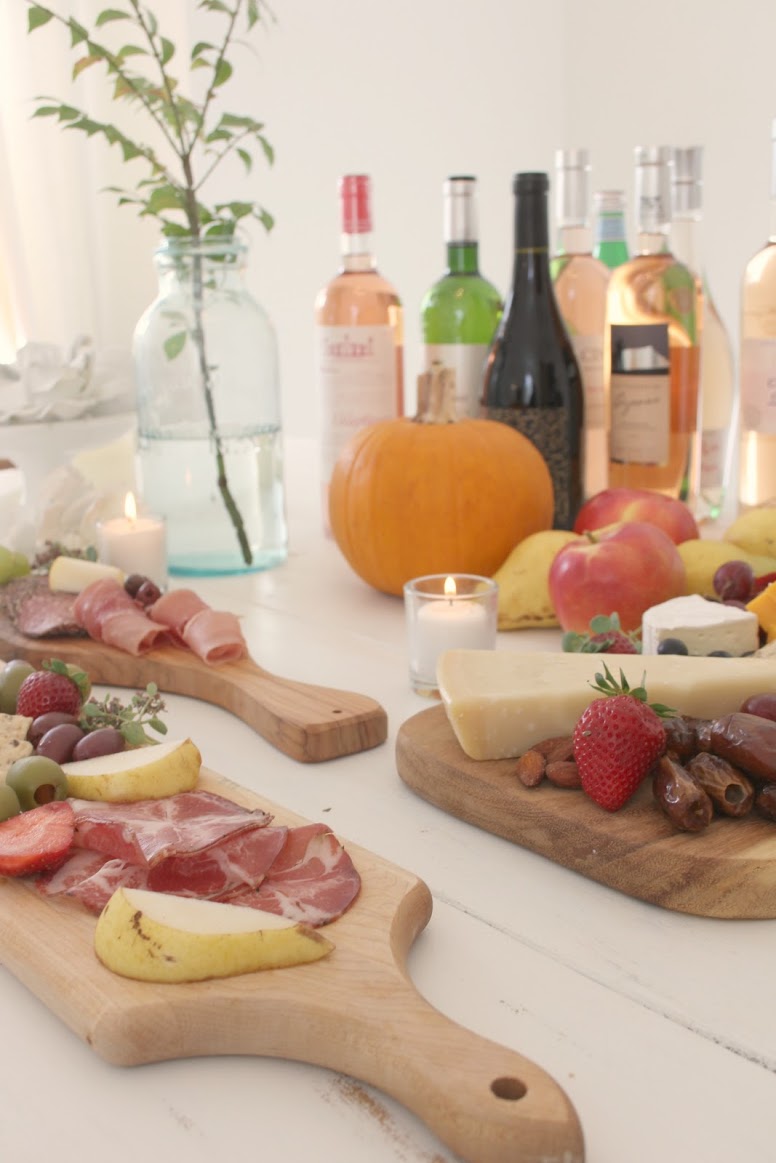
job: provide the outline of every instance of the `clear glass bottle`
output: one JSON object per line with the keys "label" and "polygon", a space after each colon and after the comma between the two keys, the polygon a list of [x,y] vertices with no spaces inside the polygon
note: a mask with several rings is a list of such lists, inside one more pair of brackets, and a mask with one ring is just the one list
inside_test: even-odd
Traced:
{"label": "clear glass bottle", "polygon": [[772,124],[772,167],[769,235],[766,245],[752,257],[745,268],[742,292],[740,375],[739,501],[742,507],[753,507],[776,497],[776,370],[776,118]]}
{"label": "clear glass bottle", "polygon": [[590,161],[587,149],[561,149],[556,152],[556,183],[555,190],[557,253],[551,265],[556,300],[571,340],[582,377],[584,398],[584,420],[582,457],[584,495],[587,499],[608,486],[608,452],[603,357],[606,300],[610,269],[592,255],[592,237],[590,225]]}
{"label": "clear glass bottle", "polygon": [[234,239],[168,239],[154,254],[159,277],[159,295],[139,320],[134,334],[133,353],[137,388],[139,477],[145,506],[166,519],[170,573],[185,575],[227,574],[267,569],[281,564],[287,557],[278,358],[274,331],[268,316],[243,285],[246,247]]}
{"label": "clear glass bottle", "polygon": [[421,335],[424,348],[424,367],[427,372],[435,363],[454,370],[456,379],[455,395],[457,415],[479,417],[485,361],[503,309],[503,304],[498,290],[480,274],[478,262],[478,229],[476,207],[476,178],[469,176],[455,176],[446,180],[443,188],[444,210],[444,237],[447,255],[447,272],[426,292],[421,305]]}
{"label": "clear glass bottle", "polygon": [[630,258],[628,247],[625,218],[625,193],[621,190],[605,190],[594,193],[594,210],[595,232],[593,255],[611,269],[615,269]]}
{"label": "clear glass bottle", "polygon": [[703,264],[702,233],[702,146],[676,148],[674,153],[673,196],[673,216],[671,230],[671,249],[674,254],[695,276],[700,306],[700,403],[701,425],[699,481],[695,509],[696,519],[717,519],[722,511],[730,481],[737,414],[737,397],[732,347],[729,336],[711,295]]}
{"label": "clear glass bottle", "polygon": [[341,266],[336,276],[322,288],[315,299],[314,330],[315,373],[321,420],[321,461],[324,526],[328,532],[328,486],[335,463],[352,434],[373,422],[403,415],[403,310],[395,287],[378,272],[372,240],[371,181],[367,175],[346,175],[338,183],[341,203]]}
{"label": "clear glass bottle", "polygon": [[549,179],[546,173],[516,173],[512,184],[515,197],[515,232],[513,277],[504,313],[489,353],[484,379],[482,415],[511,425],[534,443],[544,457],[551,474],[555,493],[554,528],[570,530],[583,499],[581,456],[583,412],[583,395],[580,371],[553,292],[549,253],[548,202]]}
{"label": "clear glass bottle", "polygon": [[636,152],[636,202],[637,244],[635,256],[612,272],[607,299],[607,319],[604,355],[605,379],[609,392],[609,486],[650,489],[687,501],[692,501],[698,455],[699,381],[698,295],[694,275],[669,252],[668,241],[671,217],[671,173],[673,164],[671,147],[637,147]]}

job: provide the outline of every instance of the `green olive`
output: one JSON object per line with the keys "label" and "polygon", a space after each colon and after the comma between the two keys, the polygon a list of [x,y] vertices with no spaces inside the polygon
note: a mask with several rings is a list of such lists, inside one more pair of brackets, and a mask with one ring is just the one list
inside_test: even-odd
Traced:
{"label": "green olive", "polygon": [[20,552],[13,552],[11,566],[11,578],[17,578],[29,575],[31,571],[31,565],[28,557],[24,554]]}
{"label": "green olive", "polygon": [[15,761],[10,767],[6,775],[6,785],[12,788],[16,794],[23,812],[54,800],[64,800],[67,796],[68,792],[66,775],[60,765],[45,756],[32,755]]}
{"label": "green olive", "polygon": [[0,712],[7,714],[15,714],[19,689],[24,679],[35,671],[35,667],[27,661],[15,659],[6,663],[0,674]]}
{"label": "green olive", "polygon": [[4,821],[21,813],[22,809],[15,791],[6,784],[0,784],[0,822]]}
{"label": "green olive", "polygon": [[0,585],[6,584],[13,576],[14,555],[12,551],[4,546],[0,546]]}

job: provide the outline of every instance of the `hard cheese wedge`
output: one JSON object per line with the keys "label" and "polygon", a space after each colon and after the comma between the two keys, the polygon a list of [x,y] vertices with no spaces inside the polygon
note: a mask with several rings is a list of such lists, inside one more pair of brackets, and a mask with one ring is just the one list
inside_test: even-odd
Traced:
{"label": "hard cheese wedge", "polygon": [[439,658],[437,673],[439,688],[451,725],[464,752],[473,759],[498,759],[519,756],[542,739],[570,734],[583,710],[597,695],[590,685],[605,664],[617,678],[621,669],[632,687],[640,685],[644,674],[649,700],[669,705],[680,713],[710,719],[738,710],[745,697],[755,693],[776,692],[776,658],[733,658],[674,656],[635,656],[553,653],[528,654],[508,651],[449,650]]}

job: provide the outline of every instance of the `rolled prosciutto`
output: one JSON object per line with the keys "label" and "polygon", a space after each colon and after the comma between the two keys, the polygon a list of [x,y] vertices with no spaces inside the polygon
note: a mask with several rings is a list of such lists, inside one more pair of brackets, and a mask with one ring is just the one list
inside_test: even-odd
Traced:
{"label": "rolled prosciutto", "polygon": [[247,645],[241,631],[237,616],[230,612],[213,610],[192,590],[178,589],[170,591],[157,600],[150,608],[150,614],[154,621],[165,625],[175,637],[180,640],[200,658],[209,665],[217,665],[243,658],[248,654]]}
{"label": "rolled prosciutto", "polygon": [[92,639],[111,645],[134,655],[140,655],[169,637],[166,627],[154,621],[138,606],[120,583],[110,577],[90,583],[78,596],[73,607],[74,616],[78,625],[84,628]]}

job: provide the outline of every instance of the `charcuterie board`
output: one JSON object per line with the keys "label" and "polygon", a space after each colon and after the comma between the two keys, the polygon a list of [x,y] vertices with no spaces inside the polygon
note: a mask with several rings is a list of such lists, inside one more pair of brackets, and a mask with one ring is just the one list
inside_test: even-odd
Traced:
{"label": "charcuterie board", "polygon": [[[378,1087],[417,1114],[450,1150],[469,1163],[532,1163],[552,1159],[583,1163],[583,1139],[576,1113],[564,1091],[547,1073],[516,1052],[484,1039],[447,1018],[423,999],[406,976],[405,959],[415,939],[431,918],[431,896],[423,881],[366,850],[345,843],[362,881],[361,892],[347,912],[324,930],[336,947],[326,958],[311,964],[185,985],[160,985],[136,982],[115,975],[101,965],[93,951],[94,918],[73,901],[41,897],[29,883],[0,879],[0,955],[6,967],[106,1061],[127,1066],[183,1057],[242,1054],[296,1059],[336,1070]],[[273,814],[276,823],[301,824],[300,818],[208,772],[203,775],[202,786],[250,807],[262,807]]]}
{"label": "charcuterie board", "polygon": [[35,664],[52,657],[81,665],[93,683],[140,689],[153,680],[163,692],[194,697],[232,712],[283,753],[301,762],[318,762],[366,750],[383,743],[387,736],[387,717],[384,708],[366,695],[292,680],[272,674],[249,659],[209,667],[189,650],[164,645],[138,657],[85,638],[29,638],[18,633],[7,619],[0,617],[0,657],[25,659]]}
{"label": "charcuterie board", "polygon": [[400,726],[395,749],[399,776],[416,793],[452,815],[509,840],[592,879],[641,900],[680,912],[715,918],[776,918],[776,823],[753,815],[742,819],[716,818],[703,833],[693,835],[676,832],[654,803],[650,787],[645,785],[620,812],[607,813],[580,791],[553,787],[546,783],[529,790],[516,777],[514,759],[485,761],[470,759],[461,748],[449,724],[444,706],[438,705],[415,715]]}

